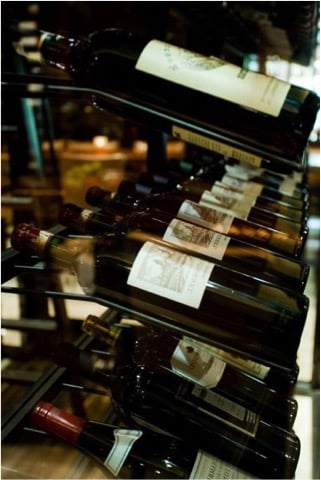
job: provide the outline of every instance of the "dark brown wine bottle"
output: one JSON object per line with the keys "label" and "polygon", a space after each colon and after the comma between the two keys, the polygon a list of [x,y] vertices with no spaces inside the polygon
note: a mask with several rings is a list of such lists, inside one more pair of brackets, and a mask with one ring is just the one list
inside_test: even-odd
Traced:
{"label": "dark brown wine bottle", "polygon": [[[225,181],[219,181],[209,182],[201,176],[193,176],[187,180],[179,182],[171,181],[162,175],[144,173],[140,175],[136,181],[136,191],[148,194],[155,193],[180,191],[197,195],[201,195],[205,192],[210,193],[217,197],[217,202],[221,196],[223,204],[229,202],[231,210],[237,201],[239,203],[238,210],[242,207],[241,211],[243,215],[250,211],[252,207],[256,209],[262,209],[279,215],[291,221],[298,222],[306,222],[307,218],[307,209],[305,203],[299,201],[294,199],[295,203],[286,203],[283,196],[282,200],[267,196],[262,195],[262,186],[253,182],[245,186],[244,183],[229,177],[231,180],[228,184],[228,177],[225,175]],[[225,201],[224,197],[228,198]]]}
{"label": "dark brown wine bottle", "polygon": [[154,180],[160,183],[177,182],[187,180],[191,177],[199,177],[209,182],[220,181],[228,184],[232,181],[236,181],[241,183],[242,188],[248,190],[253,186],[260,191],[260,195],[275,199],[297,207],[301,204],[309,203],[310,190],[307,184],[306,172],[298,172],[294,171],[286,175],[274,172],[274,171],[251,167],[249,165],[241,164],[221,155],[210,154],[207,152],[198,151],[197,156],[187,157],[177,163],[169,160],[166,169],[155,172]]}
{"label": "dark brown wine bottle", "polygon": [[[286,371],[276,368],[270,367],[241,356],[198,341],[190,337],[185,336],[182,338],[188,338],[188,342],[200,349],[210,353],[224,363],[254,379],[264,383],[268,388],[288,396],[293,395],[295,386],[298,378],[299,368],[297,363],[291,371]],[[136,337],[144,336],[150,328],[157,329],[157,327],[144,324],[135,320],[128,319],[121,319],[119,324],[114,324],[110,327],[106,328],[106,323],[103,316],[99,318],[90,314],[83,322],[82,327],[83,331],[89,335],[100,339],[104,346],[108,345],[108,352],[113,351],[113,355],[119,355],[119,351],[133,352],[133,343]],[[125,344],[124,339],[126,339],[126,346],[123,348],[116,348],[118,341]],[[172,331],[168,331],[169,334],[174,336]],[[115,328],[117,332],[117,338],[115,338]],[[133,361],[131,353],[129,361]],[[176,332],[175,336],[179,335]]]}
{"label": "dark brown wine bottle", "polygon": [[256,196],[254,187],[250,193],[246,193],[229,186],[215,182],[211,185],[194,178],[188,181],[176,185],[174,189],[169,189],[162,184],[139,178],[136,182],[121,182],[118,189],[118,193],[128,193],[148,195],[159,193],[165,193],[174,194],[196,202],[202,205],[211,207],[213,205],[216,209],[233,215],[237,218],[248,220],[261,225],[271,226],[290,235],[295,235],[307,231],[307,222],[308,218],[306,210],[298,210],[270,199]]}
{"label": "dark brown wine bottle", "polygon": [[91,209],[83,209],[72,203],[63,204],[58,213],[58,221],[65,226],[70,227],[80,233],[93,233],[91,234],[113,232],[119,230],[118,223],[124,217],[115,215],[111,212],[97,212]]}
{"label": "dark brown wine bottle", "polygon": [[78,233],[98,233],[137,230],[141,230],[145,233],[165,239],[168,243],[177,245],[196,255],[206,257],[218,264],[276,285],[280,288],[292,289],[298,292],[303,293],[309,274],[309,266],[305,263],[269,251],[229,237],[178,219],[172,214],[158,210],[149,210],[141,212],[135,212],[124,217],[118,216],[117,222],[112,212],[89,211],[73,204],[69,203],[63,205],[59,212],[60,223],[73,229]]}
{"label": "dark brown wine bottle", "polygon": [[14,248],[29,254],[36,254],[50,262],[67,266],[77,275],[78,281],[87,295],[103,303],[120,309],[149,322],[159,324],[205,342],[251,358],[261,363],[287,369],[293,369],[308,309],[308,298],[293,291],[281,291],[276,287],[262,283],[239,273],[225,269],[210,262],[169,247],[161,241],[148,241],[143,234],[134,232],[124,235],[108,235],[101,238],[97,237],[90,244],[90,239],[66,239],[27,224],[19,224],[12,233],[11,241]]}
{"label": "dark brown wine bottle", "polygon": [[138,426],[162,431],[170,435],[174,435],[191,442],[210,453],[247,471],[262,478],[292,478],[297,464],[300,448],[299,438],[293,433],[266,422],[258,415],[212,390],[207,389],[188,380],[183,379],[166,368],[148,368],[143,365],[121,366],[112,373],[104,369],[102,361],[98,362],[89,352],[83,351],[78,353],[74,346],[66,343],[57,348],[55,357],[59,365],[83,375],[111,390],[115,404],[127,424],[133,427]]}
{"label": "dark brown wine bottle", "polygon": [[[306,218],[301,222],[269,210],[252,206],[252,198],[220,187],[216,188],[215,191],[203,190],[202,187],[198,188],[192,183],[178,188],[174,191],[166,192],[162,194],[164,198],[168,197],[178,208],[182,204],[184,200],[189,200],[199,205],[214,209],[219,212],[232,216],[236,219],[248,221],[257,225],[273,229],[285,234],[296,239],[301,236],[306,240],[308,233],[308,228],[306,222]],[[158,193],[156,189],[127,180],[122,180],[118,187],[118,193],[126,195],[145,195],[152,199],[153,203],[153,195]]]}
{"label": "dark brown wine bottle", "polygon": [[274,252],[297,258],[301,255],[306,239],[306,235],[294,238],[285,233],[268,227],[262,226],[246,220],[239,219],[210,207],[201,205],[197,203],[174,194],[161,194],[145,195],[136,193],[126,194],[117,193],[112,196],[111,192],[97,187],[90,187],[86,193],[86,200],[89,205],[95,206],[122,214],[130,213],[135,210],[143,210],[154,208],[173,214],[178,218],[222,234],[226,234],[231,237],[237,240],[241,240],[257,246],[264,247]]}
{"label": "dark brown wine bottle", "polygon": [[[260,414],[261,418],[270,423],[289,430],[293,427],[297,412],[297,400],[279,393],[269,387],[263,382],[231,366],[216,356],[215,351],[210,345],[193,340],[156,327],[148,328],[144,326],[130,326],[126,324],[119,324],[119,329],[124,328],[124,333],[119,335],[116,348],[121,350],[126,349],[130,350],[127,354],[134,363],[151,368],[160,366],[168,368],[179,375],[238,403],[248,409]],[[98,318],[91,315],[84,321],[83,330],[88,332],[100,341],[106,343],[109,353],[110,327],[100,322]],[[64,353],[59,347],[59,353]],[[81,356],[81,352],[74,353]]]}
{"label": "dark brown wine bottle", "polygon": [[271,167],[272,170],[302,168],[304,151],[319,109],[319,98],[315,93],[303,88],[229,64],[218,58],[203,56],[158,40],[144,39],[124,30],[111,28],[88,35],[85,39],[62,36],[58,34],[44,32],[39,43],[39,51],[44,61],[51,66],[69,73],[77,84],[88,89],[95,96],[94,103],[100,109],[107,109],[136,120],[180,139],[223,154],[252,165]]}
{"label": "dark brown wine bottle", "polygon": [[[305,172],[298,172],[294,171],[286,175],[278,173],[274,171],[254,168],[247,165],[242,165],[227,159],[225,166],[226,175],[221,179],[225,184],[225,178],[227,182],[231,181],[230,178],[241,182],[245,182],[245,187],[249,183],[250,185],[255,184],[260,184],[263,188],[261,194],[264,195],[264,188],[268,188],[268,192],[274,191],[273,195],[277,192],[286,198],[286,202],[292,200],[304,202],[309,201],[310,191],[305,179]],[[281,200],[280,196],[278,199]]]}
{"label": "dark brown wine bottle", "polygon": [[54,437],[74,446],[95,461],[107,475],[111,473],[118,478],[135,478],[140,479],[157,478],[161,479],[174,478],[210,478],[210,471],[216,472],[215,478],[224,478],[227,474],[229,478],[253,478],[252,476],[223,461],[180,440],[164,434],[153,432],[147,429],[134,429],[123,426],[117,426],[85,419],[63,410],[48,402],[39,402],[33,410],[29,418],[29,424],[34,428],[41,429]]}

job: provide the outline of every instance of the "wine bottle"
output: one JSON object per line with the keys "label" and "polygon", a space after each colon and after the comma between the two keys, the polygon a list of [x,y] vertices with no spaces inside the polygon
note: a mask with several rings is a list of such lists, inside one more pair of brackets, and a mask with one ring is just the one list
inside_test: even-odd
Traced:
{"label": "wine bottle", "polygon": [[117,193],[112,196],[112,193],[98,187],[90,187],[86,193],[86,202],[90,205],[98,207],[104,210],[111,209],[120,214],[124,214],[129,213],[134,210],[145,210],[151,208],[155,208],[173,214],[179,219],[207,228],[215,232],[228,235],[233,238],[247,242],[253,245],[265,247],[274,252],[297,258],[301,255],[306,239],[306,234],[296,238],[289,237],[289,235],[271,228],[260,226],[247,220],[238,219],[233,215],[229,215],[225,213],[183,198],[173,194],[155,194],[146,196],[138,193],[126,194]]}
{"label": "wine bottle", "polygon": [[247,182],[251,182],[258,183],[267,188],[279,191],[283,195],[303,201],[309,200],[310,190],[306,180],[306,171],[301,172],[293,171],[288,174],[282,174],[274,171],[252,167],[248,165],[237,163],[230,159],[227,159],[225,163],[225,171],[226,175]]}
{"label": "wine bottle", "polygon": [[[177,374],[216,392],[224,397],[236,402],[248,409],[260,414],[261,418],[270,423],[289,430],[293,427],[297,412],[297,404],[296,400],[272,390],[262,381],[232,367],[215,355],[211,350],[211,346],[203,343],[197,343],[187,337],[183,337],[160,328],[136,328],[132,334],[132,341],[116,342],[120,350],[127,349],[131,351],[129,357],[135,363],[150,368],[162,366],[172,370]],[[83,330],[89,332],[100,341],[108,343],[110,327],[101,323],[97,317],[91,316],[84,321]],[[67,346],[66,350],[60,346],[58,356],[70,354],[82,356],[82,352],[79,350],[72,354],[73,346]],[[127,325],[119,324],[124,327],[127,334]],[[118,335],[119,340],[125,336]],[[134,327],[129,327],[132,333]]]}
{"label": "wine bottle", "polygon": [[287,369],[293,368],[308,309],[308,298],[293,291],[281,291],[271,285],[266,285],[239,273],[230,271],[207,261],[169,247],[163,242],[146,241],[142,233],[131,232],[126,235],[110,235],[93,239],[70,238],[66,239],[27,224],[20,224],[12,231],[11,241],[13,248],[37,255],[54,264],[65,265],[75,273],[85,293],[99,301],[104,299],[121,310],[147,320],[190,335],[205,342],[251,358],[261,363]]}
{"label": "wine bottle", "polygon": [[[199,178],[194,178],[176,185],[174,189],[168,187],[162,183],[153,182],[153,179],[149,180],[147,174],[137,179],[132,185],[132,191],[145,194],[149,194],[167,192],[182,195],[201,204],[213,203],[215,207],[233,213],[239,218],[248,219],[258,223],[264,221],[269,227],[270,223],[269,220],[281,218],[285,219],[285,228],[289,228],[292,233],[300,232],[303,224],[306,228],[307,215],[304,209],[296,209],[271,199],[258,196],[256,188],[252,186],[251,193],[247,192],[245,193],[236,188],[222,183],[216,182],[212,185],[203,181]],[[121,181],[119,190],[121,193],[122,183]]]}
{"label": "wine bottle", "polygon": [[268,478],[292,478],[298,458],[301,443],[295,434],[263,421],[259,415],[213,391],[182,378],[165,368],[147,368],[143,365],[120,367],[112,373],[104,369],[102,362],[95,362],[90,353],[83,351],[81,363],[73,348],[71,354],[66,354],[66,343],[58,359],[61,366],[77,372],[110,389],[114,403],[126,423],[133,427],[137,426],[163,430],[163,432],[192,442],[196,440],[198,447],[259,477]]}
{"label": "wine bottle", "polygon": [[[291,371],[286,371],[261,364],[247,358],[237,355],[199,341],[187,336],[181,337],[186,341],[202,351],[209,352],[224,363],[256,380],[257,379],[265,384],[268,388],[288,396],[293,395],[294,389],[298,378],[299,368],[297,363]],[[156,327],[147,326],[140,322],[135,321],[135,326],[132,322],[129,327],[127,324],[129,320],[121,320],[120,324],[113,325],[113,328],[117,328],[118,334],[116,343],[114,343],[115,334],[110,332],[111,327],[106,328],[106,324],[104,320],[93,315],[89,315],[82,323],[82,328],[85,333],[98,339],[103,344],[108,346],[108,352],[110,352],[112,346],[116,346],[121,339],[122,348],[114,348],[114,353],[118,354],[123,351],[129,352],[129,361],[133,362],[132,354],[135,338],[143,336],[152,329],[156,329]],[[124,339],[126,339],[126,345],[123,347]],[[168,333],[174,336],[172,332],[168,331]]]}
{"label": "wine bottle", "polygon": [[215,472],[215,478],[224,478],[224,474],[231,478],[254,478],[248,474],[209,454],[172,437],[144,429],[133,429],[85,419],[63,410],[48,402],[39,402],[34,408],[29,417],[29,424],[34,428],[38,428],[59,439],[78,448],[81,452],[87,455],[100,465],[105,472],[109,472],[120,478],[196,478],[211,478],[211,471]]}
{"label": "wine bottle", "polygon": [[205,180],[210,181],[225,181],[226,176],[230,182],[229,177],[253,185],[258,189],[260,184],[262,190],[261,195],[270,197],[281,200],[283,196],[286,203],[302,203],[309,202],[310,190],[307,184],[306,172],[301,172],[293,171],[288,174],[282,174],[260,168],[257,168],[234,161],[221,155],[205,153],[198,150],[197,155],[190,158],[186,157],[177,164],[170,160],[167,165],[167,170],[155,172],[156,176],[160,175],[159,181],[163,181],[167,179],[178,181],[186,179],[190,176],[201,177]]}
{"label": "wine bottle", "polygon": [[122,218],[121,216],[117,216],[111,212],[97,212],[91,209],[83,209],[72,203],[63,204],[58,213],[58,221],[63,225],[71,228],[77,231],[77,233],[91,233],[93,234],[105,232],[114,232],[118,230],[118,223]]}
{"label": "wine bottle", "polygon": [[[224,188],[218,187],[211,191],[199,189],[187,185],[170,192],[163,192],[161,197],[166,198],[179,209],[184,200],[191,201],[199,205],[214,209],[218,212],[233,216],[237,220],[243,220],[248,221],[257,225],[273,229],[285,234],[296,239],[301,236],[306,239],[308,232],[306,221],[298,222],[283,216],[278,213],[269,211],[252,205],[252,198],[236,192],[228,191]],[[148,201],[150,198],[153,205],[153,195],[159,194],[148,186],[146,190],[144,184],[140,190],[137,183],[127,180],[120,181],[117,191],[121,194],[135,196],[136,194],[148,196]]]}
{"label": "wine bottle", "polygon": [[226,190],[231,190],[250,198],[255,206],[260,208],[264,208],[300,221],[306,216],[309,207],[309,203],[283,194],[274,189],[269,189],[258,183],[252,181],[248,182],[228,175],[216,175],[214,168],[214,173],[209,176],[204,173],[197,175],[192,175],[188,178],[173,178],[169,175],[145,172],[141,173],[136,181],[137,187],[142,189],[145,187],[146,193],[167,191],[184,190],[184,188],[191,189],[196,192],[201,191],[211,191],[216,188],[223,188]]}
{"label": "wine bottle", "polygon": [[[61,224],[74,229],[78,233],[100,233],[114,231],[128,231],[138,229],[153,236],[161,237],[169,243],[178,245],[196,255],[206,257],[218,264],[276,285],[282,289],[287,288],[303,293],[309,274],[309,266],[305,263],[269,251],[229,237],[175,218],[172,214],[158,210],[149,210],[141,212],[135,212],[123,217],[119,216],[115,223],[112,212],[108,212],[108,216],[101,212],[88,211],[74,204],[63,204],[59,212],[59,219]],[[111,223],[105,223],[110,216]]]}
{"label": "wine bottle", "polygon": [[319,108],[319,98],[315,93],[300,87],[228,64],[224,60],[200,55],[155,39],[151,40],[140,38],[130,32],[114,28],[110,28],[89,34],[85,39],[67,37],[44,31],[39,44],[39,51],[43,60],[51,66],[69,73],[77,84],[92,90],[95,97],[94,104],[101,109],[108,109],[132,119],[143,122],[172,136],[257,166],[292,169],[302,167],[302,157]]}

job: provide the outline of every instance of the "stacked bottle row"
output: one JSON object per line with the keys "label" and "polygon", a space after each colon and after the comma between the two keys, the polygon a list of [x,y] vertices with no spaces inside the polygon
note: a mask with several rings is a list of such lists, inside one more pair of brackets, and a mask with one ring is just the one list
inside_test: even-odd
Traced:
{"label": "stacked bottle row", "polygon": [[[292,478],[299,458],[300,442],[293,430],[297,404],[291,396],[298,373],[296,356],[308,309],[308,299],[303,293],[310,269],[300,258],[308,230],[307,221],[309,194],[302,175],[296,173],[286,176],[246,167],[222,159],[210,165],[192,165],[189,175],[176,170],[165,175],[143,175],[135,182],[122,182],[116,194],[93,187],[86,194],[87,203],[96,208],[84,209],[68,203],[61,209],[59,221],[69,229],[70,236],[60,237],[26,224],[18,225],[11,236],[14,248],[46,259],[48,267],[67,267],[75,273],[86,294],[130,314],[145,325],[128,334],[122,325],[114,357],[100,358],[75,350],[74,346],[62,345],[55,355],[56,361],[109,388],[126,427],[155,434],[166,434],[223,462],[227,469],[241,468],[243,474],[235,470],[234,477]],[[85,323],[86,331],[101,341],[112,338],[109,328],[91,316]],[[202,471],[188,478],[212,478]],[[191,472],[190,463],[184,470],[183,477]],[[170,477],[166,470],[159,475]],[[211,464],[200,459],[200,465]]]}
{"label": "stacked bottle row", "polygon": [[[40,59],[46,64],[69,75],[74,84],[82,89],[98,109],[116,114],[168,134],[176,138],[255,166],[288,173],[295,169],[303,169],[305,164],[304,152],[320,106],[319,99],[315,93],[304,88],[228,63],[220,58],[201,55],[156,39],[139,37],[135,33],[116,28],[107,28],[80,38],[42,31],[38,49]],[[15,45],[18,52],[28,56],[23,45]]]}

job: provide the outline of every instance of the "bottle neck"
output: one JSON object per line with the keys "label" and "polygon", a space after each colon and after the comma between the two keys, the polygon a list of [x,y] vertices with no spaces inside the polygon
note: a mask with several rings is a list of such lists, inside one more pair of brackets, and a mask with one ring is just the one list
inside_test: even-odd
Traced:
{"label": "bottle neck", "polygon": [[104,232],[114,232],[117,226],[116,222],[117,218],[112,212],[103,212],[105,213],[96,212],[90,209],[83,209],[73,204],[68,203],[63,205],[60,210],[58,219],[61,224],[72,228],[81,233],[91,232],[95,233]]}
{"label": "bottle neck", "polygon": [[113,383],[116,380],[120,381],[119,375],[114,374],[113,372],[115,365],[115,360],[108,355],[104,356],[99,356],[91,352],[81,350],[71,343],[66,342],[62,342],[53,353],[53,360],[58,365],[64,367],[73,372],[79,373],[91,380],[96,379],[105,387],[110,387]]}
{"label": "bottle neck", "polygon": [[78,39],[48,32],[43,32],[39,42],[38,49],[43,59],[49,64],[61,70],[68,72],[75,73],[81,69],[81,65],[86,61],[85,58],[87,57],[86,50],[87,50],[85,42]]}
{"label": "bottle neck", "polygon": [[86,238],[82,237],[76,238],[66,238],[52,233],[29,224],[19,224],[14,229],[11,236],[11,244],[14,249],[28,254],[37,256],[49,262],[53,266],[70,268],[78,256],[85,252],[91,255],[97,242],[91,238]]}
{"label": "bottle neck", "polygon": [[45,431],[72,444],[77,444],[80,435],[85,425],[86,421],[68,412],[62,410],[47,402],[39,402],[31,413],[30,421],[32,425]]}

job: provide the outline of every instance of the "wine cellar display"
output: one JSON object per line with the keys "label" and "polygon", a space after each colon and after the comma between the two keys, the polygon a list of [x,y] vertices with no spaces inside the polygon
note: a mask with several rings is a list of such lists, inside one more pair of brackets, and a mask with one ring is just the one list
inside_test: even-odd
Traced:
{"label": "wine cellar display", "polygon": [[[103,116],[111,115],[144,128],[147,133],[147,157],[133,174],[123,175],[112,189],[93,179],[83,188],[77,188],[78,202],[60,201],[48,224],[26,220],[19,214],[10,233],[10,246],[2,254],[2,292],[20,296],[22,309],[44,317],[3,323],[3,327],[21,329],[27,339],[27,350],[17,353],[17,363],[30,353],[34,364],[40,356],[39,371],[15,376],[25,388],[3,410],[2,435],[4,444],[34,445],[42,436],[50,446],[64,444],[72,456],[76,450],[96,466],[103,478],[294,479],[300,455],[300,439],[294,428],[299,406],[294,396],[299,370],[297,355],[309,309],[309,298],[305,291],[311,269],[303,256],[309,235],[311,197],[308,179],[308,141],[319,110],[319,99],[315,92],[239,67],[219,58],[204,55],[112,27],[80,38],[43,31],[36,52],[47,75],[3,75],[3,86],[9,96],[57,101],[63,98],[78,98]],[[93,312],[75,321],[67,316],[65,302],[69,300],[93,306]],[[14,46],[16,57],[33,63],[34,55],[19,41]],[[183,153],[171,159],[166,151],[172,141],[184,146]],[[47,309],[49,298],[54,310],[53,320]],[[67,286],[77,284],[77,294]],[[94,313],[98,305],[102,314]]]}

